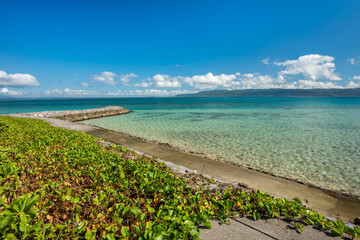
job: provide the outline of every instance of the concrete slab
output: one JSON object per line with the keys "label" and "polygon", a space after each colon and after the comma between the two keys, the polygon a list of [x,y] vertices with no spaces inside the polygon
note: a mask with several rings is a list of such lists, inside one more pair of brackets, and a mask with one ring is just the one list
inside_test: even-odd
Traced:
{"label": "concrete slab", "polygon": [[201,229],[200,238],[207,240],[233,240],[237,239],[256,240],[314,240],[329,239],[340,240],[351,239],[347,236],[335,237],[331,235],[329,231],[323,231],[310,226],[304,227],[302,234],[296,230],[292,225],[284,221],[273,219],[254,221],[249,218],[244,217],[240,218],[230,218],[230,224],[226,224],[216,221],[212,221],[212,229]]}

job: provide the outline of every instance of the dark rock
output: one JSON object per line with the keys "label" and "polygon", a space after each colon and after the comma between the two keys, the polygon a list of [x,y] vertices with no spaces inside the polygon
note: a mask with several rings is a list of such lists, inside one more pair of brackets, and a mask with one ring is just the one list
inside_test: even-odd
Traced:
{"label": "dark rock", "polygon": [[360,225],[360,217],[356,217],[354,221],[354,222],[356,225]]}
{"label": "dark rock", "polygon": [[249,188],[249,185],[242,183],[238,183],[238,185],[237,183],[238,187]]}

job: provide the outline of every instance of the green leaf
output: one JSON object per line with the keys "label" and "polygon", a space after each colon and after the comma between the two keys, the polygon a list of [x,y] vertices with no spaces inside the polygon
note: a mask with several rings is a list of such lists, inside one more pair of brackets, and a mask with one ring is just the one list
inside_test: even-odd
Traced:
{"label": "green leaf", "polygon": [[6,211],[1,212],[2,215],[9,216],[18,215],[16,214],[18,213],[7,210],[4,210]]}
{"label": "green leaf", "polygon": [[212,224],[208,221],[209,222],[205,222],[204,225],[206,228],[211,229],[212,228]]}
{"label": "green leaf", "polygon": [[121,228],[121,235],[122,233],[123,237],[128,238],[129,236],[129,231],[128,227],[124,226]]}
{"label": "green leaf", "polygon": [[335,228],[331,230],[331,233],[336,236],[340,236],[344,233],[343,232],[341,229]]}
{"label": "green leaf", "polygon": [[115,238],[114,234],[107,234],[102,237],[104,239],[111,240],[115,240]]}
{"label": "green leaf", "polygon": [[71,200],[71,202],[75,204],[79,202],[80,198],[81,197],[72,197]]}
{"label": "green leaf", "polygon": [[31,197],[28,201],[23,211],[25,212],[29,211],[34,204],[35,204],[38,197],[39,196],[35,195]]}
{"label": "green leaf", "polygon": [[198,228],[193,228],[188,232],[193,236],[195,236],[199,234],[198,230],[196,229]]}
{"label": "green leaf", "polygon": [[202,240],[199,236],[195,235],[196,236],[192,236],[194,240]]}
{"label": "green leaf", "polygon": [[138,226],[134,225],[135,233],[138,237],[140,234],[140,228]]}
{"label": "green leaf", "polygon": [[66,226],[67,225],[56,224],[56,228],[60,230],[64,229]]}
{"label": "green leaf", "polygon": [[85,235],[85,239],[87,240],[91,240],[95,239],[96,235],[96,231],[92,232],[87,232]]}
{"label": "green leaf", "polygon": [[4,204],[6,201],[6,199],[4,198],[0,198],[0,206],[4,205]]}
{"label": "green leaf", "polygon": [[85,239],[89,240],[91,236],[91,232],[87,232],[85,235]]}
{"label": "green leaf", "polygon": [[260,214],[256,209],[253,213],[253,217],[255,221],[256,221],[260,219]]}
{"label": "green leaf", "polygon": [[0,230],[6,227],[10,223],[11,219],[12,218],[8,216],[0,220]]}
{"label": "green leaf", "polygon": [[18,240],[18,238],[13,234],[7,234],[4,240]]}
{"label": "green leaf", "polygon": [[148,205],[148,210],[150,213],[154,213],[155,211],[155,209],[149,206]]}
{"label": "green leaf", "polygon": [[162,240],[163,238],[163,236],[161,232],[157,232],[153,238],[155,240]]}
{"label": "green leaf", "polygon": [[129,210],[136,216],[138,215],[141,214],[141,210],[137,207],[133,207]]}
{"label": "green leaf", "polygon": [[22,212],[21,211],[20,218],[20,222],[21,220],[20,224],[19,229],[21,232],[25,232],[26,230],[26,229],[28,222],[26,215]]}

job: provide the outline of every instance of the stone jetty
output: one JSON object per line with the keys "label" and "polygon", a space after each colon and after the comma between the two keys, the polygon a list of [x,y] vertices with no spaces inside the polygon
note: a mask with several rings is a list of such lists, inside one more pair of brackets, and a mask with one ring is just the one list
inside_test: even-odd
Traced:
{"label": "stone jetty", "polygon": [[53,118],[73,122],[96,118],[111,116],[129,113],[132,111],[119,106],[109,106],[107,107],[92,109],[80,110],[58,111],[49,111],[39,112],[23,113],[9,114],[9,116],[17,117],[40,118]]}

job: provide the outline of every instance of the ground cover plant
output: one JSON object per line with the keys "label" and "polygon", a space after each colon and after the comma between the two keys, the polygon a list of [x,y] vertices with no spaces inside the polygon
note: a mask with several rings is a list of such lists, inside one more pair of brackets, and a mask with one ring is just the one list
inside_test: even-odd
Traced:
{"label": "ground cover plant", "polygon": [[[279,218],[291,220],[300,231],[303,225],[317,225],[324,229],[330,229],[334,235],[348,234],[353,237],[360,236],[360,228],[349,228],[341,221],[334,222],[313,211],[302,206],[299,198],[292,201],[284,199],[277,199],[260,191],[246,191],[230,187],[221,190],[210,188],[212,181],[198,176],[189,179],[179,176],[172,172],[162,163],[157,162],[155,158],[139,156],[133,152],[119,146],[105,146],[100,144],[101,140],[90,135],[54,127],[40,120],[0,117],[0,239],[199,239],[199,224],[211,229],[210,218],[225,221],[227,217],[237,215],[251,215],[256,220],[263,218]],[[204,184],[193,184],[199,181]]]}

